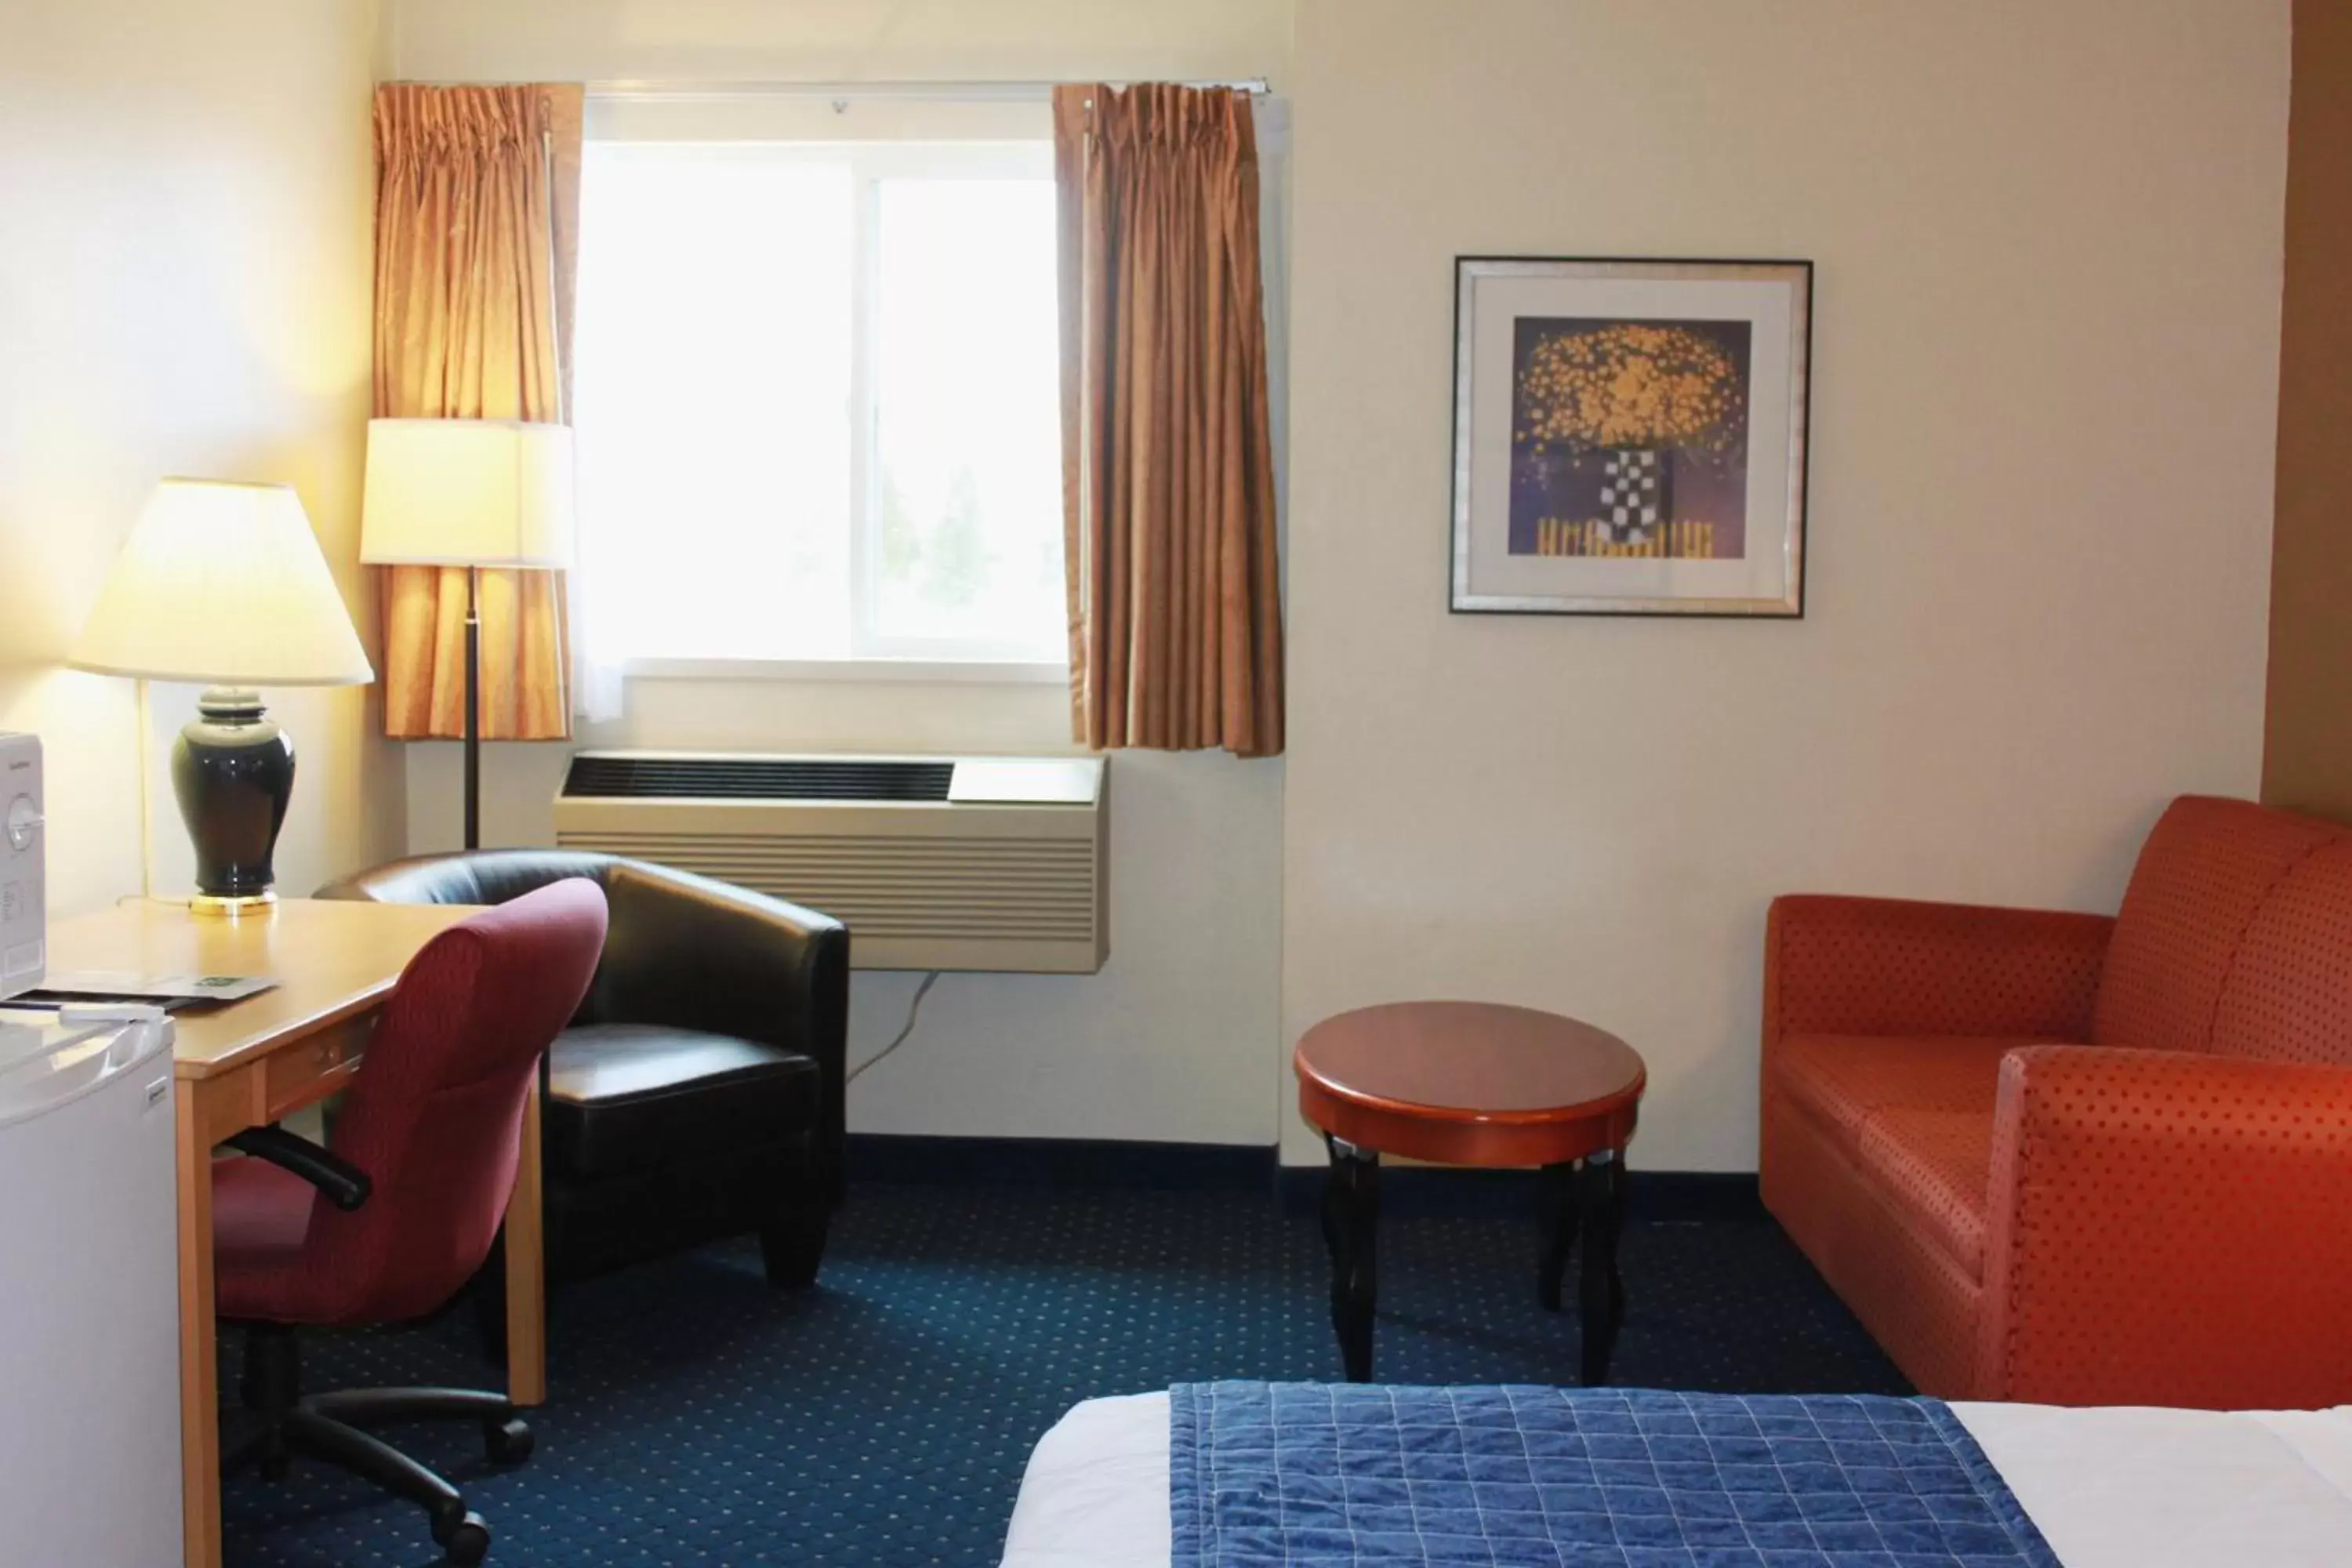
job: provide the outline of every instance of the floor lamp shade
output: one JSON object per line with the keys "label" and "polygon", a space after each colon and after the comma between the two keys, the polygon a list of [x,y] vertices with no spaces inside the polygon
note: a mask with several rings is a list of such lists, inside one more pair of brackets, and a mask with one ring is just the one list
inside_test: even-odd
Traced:
{"label": "floor lamp shade", "polygon": [[572,431],[560,425],[492,420],[379,418],[369,426],[361,557],[365,563],[559,568],[572,564],[573,507]]}
{"label": "floor lamp shade", "polygon": [[256,687],[352,685],[371,682],[374,674],[298,497],[289,486],[169,478],[159,484],[126,541],[68,660],[77,668],[142,679],[205,683],[197,719],[184,729],[172,754],[175,794],[195,852],[198,908],[231,911],[272,899],[274,847],[291,797],[295,758],[291,743],[266,712]]}
{"label": "floor lamp shade", "polygon": [[464,846],[469,850],[479,847],[479,659],[478,567],[559,569],[572,564],[574,510],[572,440],[569,426],[545,423],[472,419],[375,418],[369,426],[361,555],[367,564],[467,567]]}

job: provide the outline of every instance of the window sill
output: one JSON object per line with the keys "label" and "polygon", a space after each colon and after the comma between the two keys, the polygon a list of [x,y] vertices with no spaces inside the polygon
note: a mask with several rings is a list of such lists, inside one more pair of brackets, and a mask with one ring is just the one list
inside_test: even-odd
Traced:
{"label": "window sill", "polygon": [[622,666],[625,680],[740,680],[782,682],[857,682],[896,684],[1066,685],[1070,673],[1064,663],[890,658],[788,660],[742,659],[633,659]]}

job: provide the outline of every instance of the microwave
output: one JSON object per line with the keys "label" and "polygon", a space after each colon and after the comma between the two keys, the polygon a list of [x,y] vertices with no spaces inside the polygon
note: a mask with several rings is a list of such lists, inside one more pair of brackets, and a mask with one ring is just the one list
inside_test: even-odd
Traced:
{"label": "microwave", "polygon": [[37,736],[0,732],[0,999],[37,987],[46,974],[45,822],[41,743]]}

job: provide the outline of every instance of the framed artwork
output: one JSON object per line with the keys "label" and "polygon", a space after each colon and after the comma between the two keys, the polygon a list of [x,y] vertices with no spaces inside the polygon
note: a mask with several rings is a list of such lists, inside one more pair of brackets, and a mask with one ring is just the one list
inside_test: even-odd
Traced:
{"label": "framed artwork", "polygon": [[1802,616],[1811,274],[1809,261],[1457,258],[1451,605],[1457,612],[1797,617]]}

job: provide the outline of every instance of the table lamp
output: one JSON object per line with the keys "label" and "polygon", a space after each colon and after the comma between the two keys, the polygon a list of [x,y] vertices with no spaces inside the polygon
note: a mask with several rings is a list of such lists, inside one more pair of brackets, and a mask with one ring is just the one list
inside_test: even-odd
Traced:
{"label": "table lamp", "polygon": [[289,486],[172,478],[162,479],[129,535],[68,660],[74,668],[141,680],[142,830],[145,834],[145,680],[205,682],[196,719],[183,729],[171,756],[174,792],[194,849],[197,889],[190,907],[204,913],[234,914],[274,901],[273,851],[290,801],[296,761],[292,743],[267,715],[257,687],[366,685],[374,675],[299,500]]}
{"label": "table lamp", "polygon": [[377,418],[370,425],[360,559],[370,564],[456,566],[467,569],[464,750],[466,849],[479,847],[479,570],[484,567],[551,569],[571,564],[573,505],[572,431],[561,425],[487,419]]}

